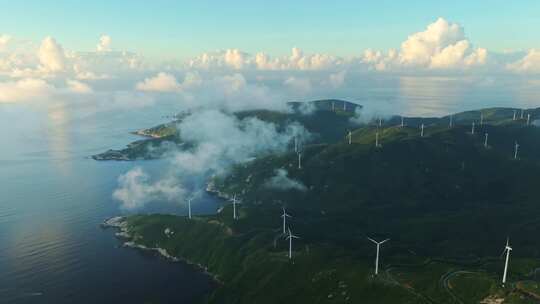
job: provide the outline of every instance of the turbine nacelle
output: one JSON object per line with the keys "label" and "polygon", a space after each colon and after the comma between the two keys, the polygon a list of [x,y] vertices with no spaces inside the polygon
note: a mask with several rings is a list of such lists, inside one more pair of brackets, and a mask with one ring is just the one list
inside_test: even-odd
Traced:
{"label": "turbine nacelle", "polygon": [[281,217],[293,217],[291,215],[287,214],[284,208],[283,209],[283,215],[282,213]]}
{"label": "turbine nacelle", "polygon": [[301,237],[292,234],[291,230],[290,229],[289,227],[288,230],[288,234],[287,238],[288,240],[291,239],[298,239]]}
{"label": "turbine nacelle", "polygon": [[391,239],[386,239],[380,242],[378,242],[373,239],[368,237],[367,239],[374,243],[378,245],[380,245],[390,240]]}
{"label": "turbine nacelle", "polygon": [[281,216],[283,220],[283,226],[282,230],[283,229],[282,233],[285,234],[286,234],[286,218],[288,217],[292,217],[291,215],[287,214],[285,208],[282,208],[283,212],[283,214]]}
{"label": "turbine nacelle", "polygon": [[509,238],[507,238],[507,241],[505,246],[505,250],[507,250],[511,251],[512,249],[512,248],[509,244]]}

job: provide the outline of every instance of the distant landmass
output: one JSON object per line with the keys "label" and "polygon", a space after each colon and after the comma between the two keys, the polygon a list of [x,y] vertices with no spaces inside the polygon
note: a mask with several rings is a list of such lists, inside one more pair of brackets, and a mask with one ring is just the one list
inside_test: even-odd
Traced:
{"label": "distant landmass", "polygon": [[[323,110],[307,115],[300,114],[300,106],[292,113],[265,111],[248,111],[235,114],[240,118],[254,116],[278,123],[295,118],[319,136],[302,148],[302,167],[298,166],[298,157],[295,151],[258,157],[251,162],[236,166],[231,174],[208,181],[208,191],[229,201],[234,193],[241,203],[237,205],[237,219],[233,219],[233,204],[226,204],[218,214],[189,218],[173,215],[137,215],[111,219],[106,225],[118,228],[127,246],[159,251],[163,256],[196,264],[213,276],[221,284],[204,302],[211,303],[538,303],[540,296],[539,278],[540,262],[540,128],[533,123],[534,117],[540,117],[540,108],[521,110],[509,108],[490,108],[430,118],[396,116],[380,120],[374,119],[353,129],[349,121],[355,111],[337,112],[327,109],[329,101],[320,101]],[[507,284],[502,286],[501,281],[505,260],[500,258],[508,238],[512,247]],[[367,237],[378,240],[391,239],[382,245],[379,274],[374,275],[376,246]],[[293,182],[295,186],[273,187],[268,185],[282,170],[287,172],[280,177]],[[288,214],[287,225],[298,238],[289,241],[282,227],[284,210]]]}
{"label": "distant landmass", "polygon": [[[328,99],[330,100],[319,100],[307,102],[288,102],[292,112],[282,112],[266,110],[259,110],[241,111],[234,113],[239,119],[243,119],[247,117],[256,117],[264,121],[276,123],[278,125],[283,125],[291,121],[297,121],[301,123],[311,132],[319,135],[319,141],[336,140],[341,137],[346,130],[350,128],[350,118],[354,115],[356,110],[362,108],[362,106],[347,101]],[[181,122],[190,112],[185,112],[176,115],[174,121],[156,126],[151,128],[139,130],[132,133],[148,138],[133,142],[123,149],[117,150],[111,150],[91,156],[96,160],[109,160],[126,161],[144,159],[154,159],[163,157],[172,147],[187,148],[180,135],[176,127],[177,123]],[[332,125],[334,128],[326,128],[327,125]]]}

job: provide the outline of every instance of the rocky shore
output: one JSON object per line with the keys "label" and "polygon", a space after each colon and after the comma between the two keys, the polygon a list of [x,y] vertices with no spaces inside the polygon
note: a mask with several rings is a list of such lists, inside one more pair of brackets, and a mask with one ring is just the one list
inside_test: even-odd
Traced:
{"label": "rocky shore", "polygon": [[[132,248],[148,251],[154,251],[171,262],[182,262],[194,266],[210,277],[216,282],[222,285],[223,283],[216,274],[209,272],[207,267],[198,263],[195,263],[182,257],[177,257],[168,253],[167,250],[159,247],[148,247],[137,242],[141,237],[133,236],[130,232],[127,217],[121,216],[116,216],[106,219],[101,225],[102,228],[106,229],[110,228],[117,229],[115,236],[124,241],[122,246]],[[167,228],[164,232],[168,237],[172,236],[175,232]]]}

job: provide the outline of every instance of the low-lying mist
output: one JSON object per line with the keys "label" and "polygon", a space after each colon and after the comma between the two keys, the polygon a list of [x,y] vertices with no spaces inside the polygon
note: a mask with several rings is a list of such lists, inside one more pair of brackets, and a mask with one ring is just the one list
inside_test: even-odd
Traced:
{"label": "low-lying mist", "polygon": [[113,194],[113,198],[120,202],[121,209],[126,211],[140,209],[151,203],[166,202],[184,204],[188,198],[205,189],[209,178],[215,175],[224,176],[228,174],[233,166],[249,161],[258,156],[274,153],[281,153],[293,148],[294,138],[305,139],[310,138],[310,133],[298,123],[292,122],[280,129],[276,124],[266,122],[254,117],[239,119],[234,115],[220,110],[203,109],[193,112],[178,123],[177,128],[183,141],[190,143],[191,148],[183,150],[177,147],[169,151],[167,159],[167,167],[161,176],[151,176],[140,167],[135,167],[118,178],[118,187]]}

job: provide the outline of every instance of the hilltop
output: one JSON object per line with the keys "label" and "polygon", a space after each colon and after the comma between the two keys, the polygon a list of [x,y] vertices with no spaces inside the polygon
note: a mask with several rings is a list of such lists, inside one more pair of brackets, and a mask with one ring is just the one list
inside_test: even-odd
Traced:
{"label": "hilltop", "polygon": [[[202,265],[223,283],[206,301],[213,303],[481,303],[536,303],[540,293],[536,272],[540,265],[540,240],[536,237],[540,231],[540,214],[538,178],[540,171],[540,129],[518,114],[513,120],[514,108],[490,108],[437,118],[405,117],[403,127],[399,116],[382,121],[376,120],[352,130],[350,145],[345,126],[339,126],[340,136],[328,134],[303,147],[301,169],[295,151],[260,157],[234,168],[233,173],[210,180],[209,190],[227,199],[235,193],[241,201],[238,221],[232,218],[232,207],[229,203],[217,214],[190,219],[169,215],[138,215],[124,219],[124,229],[130,241],[148,247],[159,247],[170,255]],[[292,261],[287,258],[288,242],[283,238],[280,217],[283,207],[292,216],[287,223],[299,238],[294,240]],[[513,247],[508,285],[502,288],[500,284],[503,262],[499,257],[508,236]],[[375,247],[365,237],[392,239],[382,247],[381,274],[373,276]],[[269,182],[276,175],[277,170],[285,170],[287,179],[303,187],[270,187]],[[284,121],[282,114],[263,111],[238,115],[258,115],[277,122]],[[316,119],[311,129],[331,129],[327,121]],[[540,108],[526,110],[525,114],[540,118]],[[517,158],[514,151],[516,141],[520,144]],[[424,124],[423,137],[419,128]],[[378,135],[379,147],[374,144]],[[484,139],[489,134],[487,147]]]}

